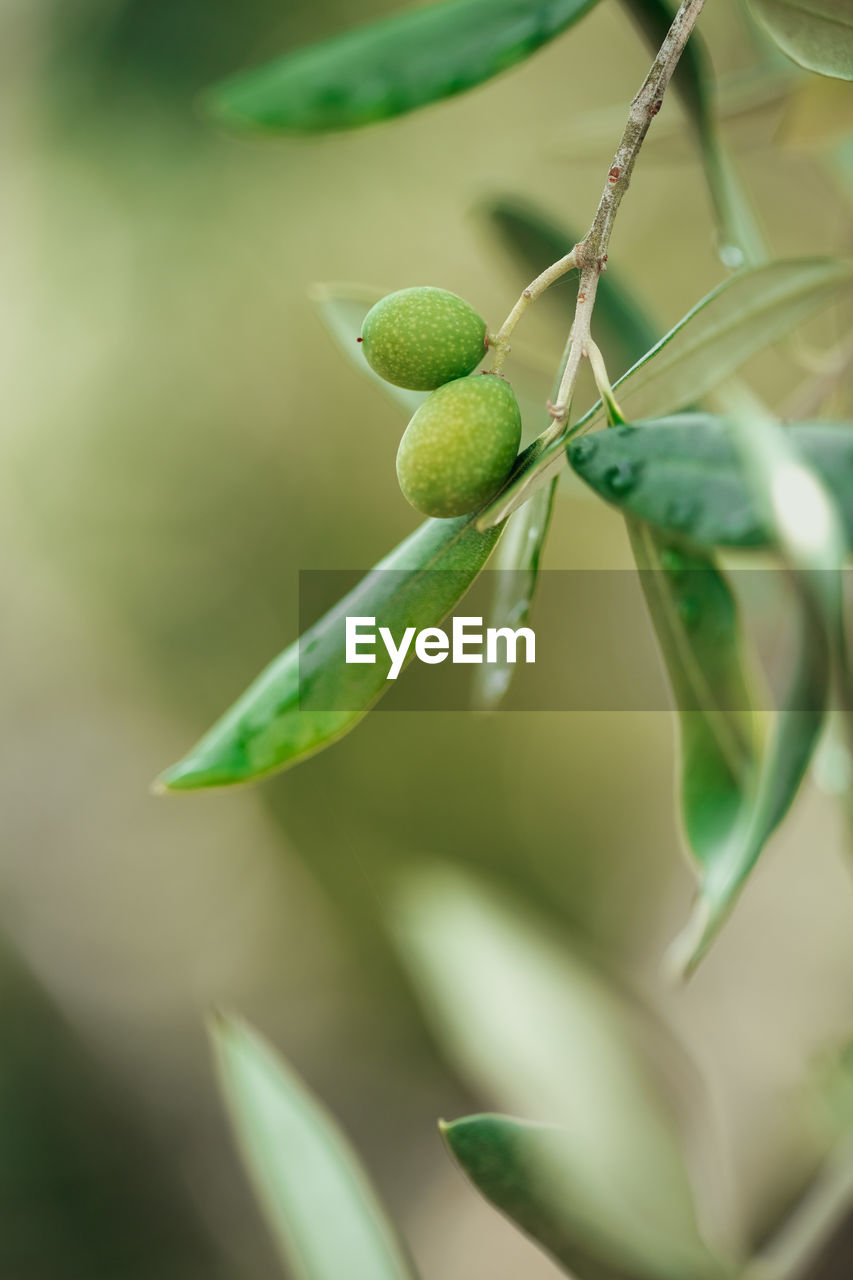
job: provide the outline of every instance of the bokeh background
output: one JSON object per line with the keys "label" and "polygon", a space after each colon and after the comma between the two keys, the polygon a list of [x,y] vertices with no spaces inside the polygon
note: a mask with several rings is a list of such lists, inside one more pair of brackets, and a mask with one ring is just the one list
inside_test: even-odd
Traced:
{"label": "bokeh background", "polygon": [[[335,352],[307,296],[315,282],[349,280],[389,289],[425,282],[459,291],[496,325],[524,282],[481,212],[491,197],[523,197],[577,230],[586,226],[648,53],[620,5],[606,0],[574,30],[512,74],[466,97],[361,133],[313,140],[256,141],[222,135],[197,110],[197,91],[230,71],[393,7],[339,0],[4,0],[0,12],[2,174],[0,508],[2,846],[0,854],[0,1272],[12,1280],[267,1278],[281,1274],[232,1149],[209,1062],[203,1017],[216,1004],[244,1012],[283,1050],[339,1116],[365,1158],[426,1277],[546,1280],[557,1271],[475,1197],[443,1152],[434,1121],[486,1105],[456,1080],[427,1029],[388,940],[389,885],[401,870],[437,855],[499,881],[551,918],[566,938],[632,979],[683,1038],[706,1076],[729,1229],[756,1240],[800,1190],[826,1146],[809,1088],[812,1059],[853,1031],[853,887],[844,821],[813,780],[763,861],[718,946],[686,990],[664,984],[659,960],[688,908],[691,886],[673,812],[673,725],[668,714],[375,714],[338,746],[258,789],[155,798],[149,781],[188,746],[295,633],[299,569],[366,568],[415,525],[393,477],[400,415]],[[853,153],[850,86],[808,79],[772,57],[734,0],[718,0],[701,19],[731,112],[724,128],[775,254],[850,250]],[[613,236],[611,263],[664,328],[721,279],[705,187],[672,100],[656,124]],[[560,501],[546,558],[550,567],[624,567],[630,562],[619,517],[572,489]],[[782,347],[752,363],[752,384],[778,406],[810,375]],[[555,357],[564,337],[547,308],[526,322],[525,342]],[[815,344],[841,337],[838,315],[812,329]],[[831,407],[852,409],[842,381]]]}

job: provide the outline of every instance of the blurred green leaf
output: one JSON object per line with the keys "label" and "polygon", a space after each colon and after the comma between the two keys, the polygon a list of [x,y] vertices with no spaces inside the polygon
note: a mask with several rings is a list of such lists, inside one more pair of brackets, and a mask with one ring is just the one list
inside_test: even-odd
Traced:
{"label": "blurred green leaf", "polygon": [[212,1022],[211,1035],[225,1100],[247,1170],[281,1254],[296,1280],[413,1280],[413,1272],[360,1163],[332,1118],[256,1032],[240,1021],[220,1016]]}
{"label": "blurred green leaf", "polygon": [[[713,96],[714,75],[707,49],[700,33],[694,30],[683,52],[673,77],[672,86],[679,95],[696,136],[703,161],[706,179],[718,226],[720,259],[729,267],[756,266],[768,258],[750,203],[718,133]],[[663,0],[622,0],[634,17],[654,52],[660,46],[672,22],[675,10]]]}
{"label": "blurred green leaf", "polygon": [[715,1280],[732,1275],[731,1270],[694,1247],[680,1255],[678,1241],[655,1264],[628,1256],[619,1263],[609,1257],[608,1240],[599,1238],[600,1224],[590,1219],[578,1208],[584,1201],[583,1189],[576,1185],[577,1172],[570,1158],[567,1133],[556,1127],[530,1123],[494,1113],[467,1117],[440,1127],[451,1154],[483,1196],[580,1280],[692,1280]]}
{"label": "blurred green leaf", "polygon": [[552,938],[546,925],[461,874],[443,867],[404,877],[391,919],[398,947],[443,1048],[464,1079],[512,1112],[563,1126],[566,1136],[564,1176],[572,1178],[572,1212],[584,1223],[603,1263],[618,1267],[627,1261],[653,1275],[668,1267],[674,1280],[684,1259],[707,1260],[708,1254],[697,1227],[692,1194],[674,1120],[638,1047],[637,1014],[589,964]]}
{"label": "blurred green leaf", "polygon": [[786,55],[801,66],[825,76],[853,81],[853,12],[849,0],[749,0],[752,11]]}
{"label": "blurred green leaf", "polygon": [[597,0],[549,0],[531,5],[528,0],[447,0],[407,11],[376,23],[347,31],[320,44],[298,50],[257,69],[240,74],[210,90],[205,99],[209,111],[225,124],[299,133],[349,129],[397,116],[473,88],[520,62],[585,15]]}
{"label": "blurred green leaf", "polygon": [[346,664],[344,622],[347,615],[376,617],[376,626],[388,626],[397,637],[406,627],[423,628],[436,625],[449,613],[481,571],[497,541],[500,529],[479,533],[473,516],[427,521],[374,568],[353,590],[281,655],[260,676],[185,758],[162,773],[156,785],[162,789],[185,790],[250,781],[295,763],[335,741],[353,727],[391,686],[381,648],[375,664]]}
{"label": "blurred green leaf", "polygon": [[[703,547],[764,547],[772,544],[773,532],[764,521],[733,439],[731,425],[724,417],[695,413],[648,421],[585,437],[568,446],[569,462],[579,476],[607,501],[673,537],[688,537],[691,543]],[[818,423],[785,427],[785,433],[835,498],[850,540],[853,545],[853,424]]]}
{"label": "blurred green leaf", "polygon": [[758,768],[756,729],[751,697],[741,659],[743,642],[735,603],[726,579],[711,556],[696,550],[685,551],[649,525],[629,518],[628,529],[644,593],[672,687],[679,718],[683,821],[690,847],[703,864],[730,831],[752,792]]}
{"label": "blurred green leaf", "polygon": [[[614,385],[625,417],[631,421],[666,415],[700,399],[764,347],[784,336],[816,311],[829,304],[838,291],[853,280],[853,262],[848,259],[816,258],[781,261],[739,273],[706,296]],[[480,528],[502,521],[556,474],[564,463],[565,439],[545,445],[540,438],[522,453],[502,494],[479,515]],[[600,400],[572,429],[573,436],[605,423],[605,410]]]}

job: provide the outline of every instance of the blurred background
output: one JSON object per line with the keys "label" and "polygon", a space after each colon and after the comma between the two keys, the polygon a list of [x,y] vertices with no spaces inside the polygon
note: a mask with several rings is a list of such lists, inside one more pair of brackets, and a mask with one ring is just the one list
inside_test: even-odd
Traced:
{"label": "blurred background", "polygon": [[[340,744],[261,788],[157,799],[148,788],[295,634],[299,569],[367,568],[416,525],[393,476],[401,417],[334,349],[307,296],[313,283],[350,280],[388,290],[425,282],[458,291],[497,326],[525,282],[482,213],[490,198],[523,197],[576,231],[589,223],[628,104],[650,61],[644,44],[615,0],[517,70],[466,97],[361,133],[313,140],[256,141],[222,135],[196,109],[197,91],[224,74],[393,7],[339,0],[5,0],[0,8],[2,177],[0,506],[2,845],[0,849],[0,1273],[13,1280],[85,1280],[121,1276],[270,1278],[281,1273],[232,1148],[210,1068],[203,1018],[215,1004],[242,1011],[284,1052],[342,1120],[386,1197],[426,1278],[544,1279],[558,1272],[467,1188],[443,1151],[434,1122],[489,1104],[459,1084],[427,1029],[388,940],[389,885],[404,868],[437,856],[496,880],[551,919],[567,940],[631,980],[680,1034],[705,1076],[730,1231],[757,1240],[802,1188],[826,1146],[807,1086],[813,1058],[853,1032],[853,887],[843,819],[812,782],[757,871],[721,940],[686,990],[666,986],[660,957],[688,910],[692,883],[673,814],[673,722],[662,714],[375,714]],[[772,58],[734,0],[718,0],[701,19],[730,110],[724,127],[775,254],[851,250],[853,119],[849,86],[808,78]],[[722,277],[703,178],[669,99],[640,162],[611,245],[611,263],[664,330]],[[551,568],[625,567],[631,562],[619,516],[573,489],[560,501],[545,561]],[[808,375],[780,348],[749,367],[753,386],[781,406]],[[556,358],[565,336],[547,307],[525,322],[525,342]],[[838,317],[813,326],[817,346],[840,337]],[[832,407],[852,410],[842,384]]]}

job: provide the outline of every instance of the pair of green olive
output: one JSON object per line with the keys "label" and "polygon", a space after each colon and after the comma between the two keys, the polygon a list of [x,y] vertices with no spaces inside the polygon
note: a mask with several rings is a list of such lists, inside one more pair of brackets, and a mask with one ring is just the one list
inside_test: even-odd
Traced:
{"label": "pair of green olive", "polygon": [[404,496],[421,513],[437,517],[461,516],[479,508],[497,493],[513,468],[521,437],[521,416],[512,388],[501,375],[472,372],[484,357],[488,345],[486,324],[467,302],[449,291],[422,286],[392,293],[376,304],[364,319],[362,349],[372,369],[394,385],[432,392],[411,418],[397,453],[397,476]]}

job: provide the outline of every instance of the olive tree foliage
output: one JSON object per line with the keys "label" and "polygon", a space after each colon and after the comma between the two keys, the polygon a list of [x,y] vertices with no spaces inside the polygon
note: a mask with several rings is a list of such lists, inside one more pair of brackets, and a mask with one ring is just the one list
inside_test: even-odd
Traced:
{"label": "olive tree foliage", "polygon": [[[773,260],[718,133],[713,73],[697,27],[705,0],[684,0],[674,15],[661,0],[624,0],[656,55],[631,104],[586,234],[579,241],[528,206],[496,201],[491,218],[530,267],[530,282],[500,325],[490,327],[460,298],[421,284],[386,297],[354,285],[319,291],[316,302],[340,348],[411,417],[397,460],[402,492],[428,518],[313,627],[273,662],[189,753],[157,780],[162,790],[185,791],[254,781],[303,761],[354,728],[388,688],[388,665],[347,663],[341,623],[366,615],[391,632],[439,627],[488,563],[499,565],[491,622],[528,619],[558,483],[567,470],[623,515],[678,716],[682,829],[698,880],[695,910],[668,957],[674,973],[689,976],[715,940],[768,840],[789,812],[834,707],[837,756],[849,766],[850,677],[840,577],[853,531],[853,424],[814,420],[825,397],[804,384],[800,418],[784,421],[736,377],[741,365],[850,289],[853,261],[823,256]],[[403,882],[392,924],[400,952],[446,1051],[462,1076],[526,1120],[495,1112],[441,1126],[449,1151],[482,1194],[579,1280],[795,1280],[852,1197],[850,1165],[842,1159],[816,1180],[813,1197],[758,1257],[742,1256],[709,1233],[692,1186],[677,1121],[636,1031],[637,1011],[595,970],[492,892],[448,870]],[[445,0],[416,7],[237,75],[206,93],[206,110],[221,125],[248,132],[316,134],[367,127],[472,89],[521,62],[580,22],[597,0]],[[302,1280],[410,1280],[416,1273],[351,1149],[325,1110],[258,1036],[238,1020],[220,1016],[211,1029],[225,1095],[247,1166],[287,1265]],[[661,338],[619,281],[609,242],[648,133],[668,92],[678,93],[703,167],[717,227],[721,281]],[[765,550],[786,572],[797,639],[775,713],[760,714],[728,558],[742,548]],[[816,75],[853,80],[853,12],[847,0],[747,0],[753,19],[786,57]],[[522,353],[512,351],[515,331],[550,286],[571,272],[577,281],[574,315],[549,398],[539,403],[541,431],[518,453],[522,417],[529,418]],[[512,671],[506,667],[480,675],[477,705],[493,709],[506,692]],[[587,361],[600,398],[585,414],[574,412],[577,378]],[[825,364],[821,385],[849,369],[849,342]]]}

